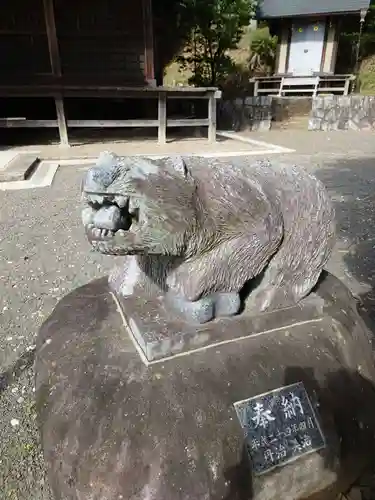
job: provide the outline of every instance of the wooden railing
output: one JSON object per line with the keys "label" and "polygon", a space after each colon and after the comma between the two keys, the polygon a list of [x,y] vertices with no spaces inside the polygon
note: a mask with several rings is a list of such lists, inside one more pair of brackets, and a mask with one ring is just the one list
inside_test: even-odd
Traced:
{"label": "wooden railing", "polygon": [[309,76],[305,77],[293,76],[282,76],[260,77],[253,78],[255,96],[266,95],[282,96],[293,95],[310,95],[314,97],[318,95],[325,94],[345,95],[349,94],[351,82],[355,79],[354,75],[326,75],[322,76]]}
{"label": "wooden railing", "polygon": [[[59,129],[61,145],[69,145],[68,129],[74,127],[84,128],[89,127],[153,127],[158,128],[158,142],[163,145],[166,141],[167,127],[208,126],[208,142],[216,142],[216,119],[217,100],[221,98],[221,92],[216,88],[176,87],[134,87],[103,85],[73,85],[69,84],[61,85],[56,84],[40,85],[0,85],[0,97],[54,97],[56,104],[56,119],[48,120],[33,120],[26,117],[0,117],[0,128],[34,128],[55,127]],[[138,99],[158,99],[158,115],[155,119],[131,120],[127,119],[113,120],[66,120],[64,109],[64,98],[70,97],[111,98]],[[207,118],[197,119],[193,118],[177,119],[167,119],[167,99],[190,99],[206,99],[208,104]]]}

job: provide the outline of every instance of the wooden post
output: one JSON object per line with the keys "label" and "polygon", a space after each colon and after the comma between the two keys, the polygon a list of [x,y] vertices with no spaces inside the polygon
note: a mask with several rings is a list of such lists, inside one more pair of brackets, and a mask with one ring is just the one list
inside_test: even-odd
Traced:
{"label": "wooden post", "polygon": [[343,95],[347,96],[349,94],[350,86],[351,81],[350,78],[347,77],[345,81],[344,87],[344,91]]}
{"label": "wooden post", "polygon": [[279,91],[278,93],[278,97],[281,97],[283,94],[284,78],[286,77],[282,77],[280,83]]}
{"label": "wooden post", "polygon": [[158,97],[158,119],[159,123],[158,126],[158,144],[165,144],[166,142],[167,115],[167,96],[166,92],[159,92]]}
{"label": "wooden post", "polygon": [[152,0],[142,0],[143,18],[144,43],[145,47],[144,58],[145,58],[144,67],[144,73],[145,79],[151,86],[156,86],[155,74],[154,65],[154,40],[153,27],[152,4]]}
{"label": "wooden post", "polygon": [[[46,28],[48,43],[50,60],[51,64],[52,72],[55,77],[61,78],[62,74],[56,28],[54,11],[53,0],[43,0]],[[67,126],[65,115],[63,96],[60,94],[54,96],[60,140],[60,145],[65,147],[69,146]]]}
{"label": "wooden post", "polygon": [[208,117],[209,121],[208,134],[208,139],[210,143],[215,143],[216,141],[216,137],[217,115],[217,105],[214,91],[213,91],[209,93],[208,108]]}
{"label": "wooden post", "polygon": [[259,82],[260,81],[256,79],[254,82],[254,96],[258,96]]}
{"label": "wooden post", "polygon": [[55,102],[57,118],[59,132],[60,140],[60,145],[63,147],[69,147],[68,132],[67,126],[64,109],[64,102],[62,96],[55,96]]}

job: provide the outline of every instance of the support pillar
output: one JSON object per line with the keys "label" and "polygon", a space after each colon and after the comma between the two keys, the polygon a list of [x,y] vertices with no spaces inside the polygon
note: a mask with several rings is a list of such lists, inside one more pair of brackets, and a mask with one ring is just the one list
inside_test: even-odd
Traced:
{"label": "support pillar", "polygon": [[167,115],[167,96],[166,92],[160,92],[158,98],[158,141],[159,144],[165,144],[166,142]]}
{"label": "support pillar", "polygon": [[[61,79],[62,74],[56,28],[55,19],[53,0],[43,0],[46,27],[50,59],[51,67],[53,76]],[[67,124],[65,114],[63,95],[59,94],[54,96],[56,111],[60,140],[60,145],[63,147],[68,147],[69,145]]]}

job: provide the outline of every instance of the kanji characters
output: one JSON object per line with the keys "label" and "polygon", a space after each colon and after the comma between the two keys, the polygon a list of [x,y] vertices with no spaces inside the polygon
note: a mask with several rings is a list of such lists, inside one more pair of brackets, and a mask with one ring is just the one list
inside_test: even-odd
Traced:
{"label": "kanji characters", "polygon": [[292,391],[289,396],[289,397],[282,396],[281,402],[282,408],[283,406],[284,415],[286,419],[290,419],[297,416],[297,413],[301,414],[299,415],[304,415],[304,412],[300,398],[296,396]]}
{"label": "kanji characters", "polygon": [[269,424],[271,422],[275,420],[275,418],[272,414],[271,410],[267,409],[265,409],[263,404],[259,403],[256,403],[254,410],[255,415],[251,418],[255,424],[255,428],[261,427],[266,428]]}

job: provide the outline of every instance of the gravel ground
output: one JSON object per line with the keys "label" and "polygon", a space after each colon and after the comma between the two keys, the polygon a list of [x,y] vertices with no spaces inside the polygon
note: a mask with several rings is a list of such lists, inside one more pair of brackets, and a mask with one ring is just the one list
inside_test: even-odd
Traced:
{"label": "gravel ground", "polygon": [[[82,232],[79,207],[79,185],[83,172],[82,168],[63,167],[58,172],[51,188],[2,193],[0,217],[0,280],[1,284],[0,303],[1,321],[0,362],[3,372],[0,382],[0,499],[14,500],[27,499],[38,500],[50,499],[38,440],[33,399],[32,349],[38,329],[60,299],[71,290],[105,274],[113,264],[113,260],[92,252]],[[19,378],[13,376],[15,362],[21,374]],[[16,361],[24,354],[20,361]]]}
{"label": "gravel ground", "polygon": [[[79,167],[61,167],[51,188],[1,193],[0,226],[0,311],[1,315],[0,356],[0,500],[50,500],[36,426],[33,392],[33,347],[38,329],[43,321],[51,312],[59,299],[73,289],[107,273],[114,263],[114,258],[92,253],[85,239],[80,222],[79,185],[84,170]],[[375,225],[375,143],[373,157],[340,158],[339,154],[284,157],[313,169],[326,184],[335,202],[341,237],[329,268],[349,285],[356,294],[362,295],[369,308],[375,303],[372,286],[375,275],[374,255]]]}

